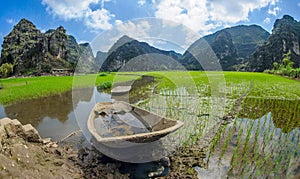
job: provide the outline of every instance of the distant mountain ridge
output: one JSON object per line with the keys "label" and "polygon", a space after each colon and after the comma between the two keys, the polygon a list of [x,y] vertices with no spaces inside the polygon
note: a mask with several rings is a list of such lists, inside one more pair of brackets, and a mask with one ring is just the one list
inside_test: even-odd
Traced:
{"label": "distant mountain ridge", "polygon": [[259,26],[254,25],[247,26],[243,25],[233,27],[224,29],[216,32],[210,35],[205,36],[194,42],[187,50],[183,55],[181,62],[187,69],[194,70],[201,70],[203,69],[197,60],[202,60],[203,54],[196,53],[202,48],[203,44],[203,40],[207,42],[207,46],[208,44],[214,52],[224,70],[238,70],[235,68],[240,68],[239,66],[243,65],[246,66],[252,54],[257,48],[263,44],[270,34],[265,30]]}
{"label": "distant mountain ridge", "polygon": [[[125,35],[115,42],[108,52],[107,57],[103,64],[101,68],[102,71],[117,71],[121,69],[125,70],[126,69],[132,71],[146,71],[153,70],[182,69],[178,62],[182,55],[173,51],[167,51],[161,50],[152,46],[145,42],[140,42]],[[130,65],[125,65],[130,61]],[[158,58],[160,59],[153,59]]]}
{"label": "distant mountain ridge", "polygon": [[246,71],[262,71],[268,69],[272,69],[274,62],[282,63],[282,55],[291,51],[291,59],[294,63],[294,67],[300,67],[300,22],[296,21],[293,17],[286,15],[281,19],[277,19],[275,23],[271,34],[258,25],[240,25],[220,30],[212,34],[203,37],[197,40],[185,51],[183,55],[175,52],[162,50],[152,46],[145,42],[141,42],[125,35],[118,39],[107,52],[98,51],[95,58],[89,43],[78,44],[74,36],[66,34],[66,30],[61,26],[56,29],[51,29],[43,33],[31,22],[25,19],[21,19],[4,39],[2,46],[0,62],[0,66],[4,63],[10,63],[14,65],[14,74],[25,74],[48,73],[54,68],[67,68],[74,71],[77,64],[77,72],[88,72],[107,71],[117,71],[121,70],[126,71],[173,70],[203,70],[203,67],[199,64],[198,60],[206,66],[205,70],[220,70],[216,68],[217,64],[221,64],[221,70]]}

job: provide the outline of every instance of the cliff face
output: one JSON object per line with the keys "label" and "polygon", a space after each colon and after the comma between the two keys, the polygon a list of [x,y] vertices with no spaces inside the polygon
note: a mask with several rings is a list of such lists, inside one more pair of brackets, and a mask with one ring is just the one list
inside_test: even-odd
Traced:
{"label": "cliff face", "polygon": [[[194,42],[187,50],[183,55],[181,62],[187,69],[196,70],[203,69],[198,62],[198,60],[202,60],[204,55],[206,54],[202,54],[204,48],[210,48],[218,59],[219,62],[224,70],[234,70],[240,66],[246,64],[249,60],[251,55],[257,47],[261,46],[268,37],[269,33],[262,28],[256,25],[244,26],[246,25],[241,25],[229,28],[218,31],[213,34],[205,36]],[[209,63],[208,61],[203,63]]]}
{"label": "cliff face", "polygon": [[264,44],[264,45],[257,49],[253,55],[252,59],[249,65],[249,71],[262,71],[266,69],[272,69],[274,62],[282,63],[283,54],[288,53],[286,52],[291,51],[291,59],[294,63],[294,67],[300,67],[300,52],[299,48],[300,40],[300,22],[297,22],[292,16],[285,15],[282,19],[278,19],[274,24],[273,28],[272,33],[268,39]]}
{"label": "cliff face", "polygon": [[[182,55],[172,51],[166,51],[155,48],[144,42],[140,42],[127,36],[123,36],[114,44],[108,52],[106,60],[103,63],[101,69],[103,71],[116,71],[120,70],[135,71],[143,71],[158,70],[179,69],[181,64],[176,63]],[[100,64],[101,58],[99,53],[99,62]]]}
{"label": "cliff face", "polygon": [[50,72],[52,68],[67,68],[74,69],[78,60],[82,56],[89,56],[86,58],[93,58],[93,53],[81,54],[85,52],[84,47],[82,48],[78,45],[74,37],[66,35],[66,30],[61,26],[54,30],[52,29],[44,33],[40,32],[33,23],[23,18],[4,39],[2,46],[1,56],[0,61],[0,66],[4,63],[9,63],[14,65],[14,74],[33,74],[37,73]]}

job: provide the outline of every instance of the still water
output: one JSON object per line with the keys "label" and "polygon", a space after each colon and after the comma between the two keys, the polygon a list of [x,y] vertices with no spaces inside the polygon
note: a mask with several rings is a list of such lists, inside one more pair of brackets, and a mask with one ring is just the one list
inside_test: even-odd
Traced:
{"label": "still water", "polygon": [[[23,124],[31,124],[37,129],[43,139],[44,138],[49,137],[56,141],[62,138],[75,131],[80,130],[77,121],[76,116],[74,110],[87,114],[91,109],[81,108],[82,106],[86,106],[86,104],[91,104],[90,106],[92,107],[96,100],[98,102],[111,101],[111,95],[103,92],[98,92],[95,87],[94,89],[77,89],[73,91],[73,99],[72,96],[72,91],[56,95],[41,98],[22,101],[15,104],[4,106],[0,106],[0,118],[4,117],[8,117],[12,119],[17,119]],[[87,116],[79,116],[82,118],[87,118]],[[88,120],[81,119],[78,121],[86,121]]]}

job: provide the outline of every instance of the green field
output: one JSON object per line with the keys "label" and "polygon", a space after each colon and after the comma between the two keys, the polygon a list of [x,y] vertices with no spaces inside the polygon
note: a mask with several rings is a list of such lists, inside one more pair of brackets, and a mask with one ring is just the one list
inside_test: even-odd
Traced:
{"label": "green field", "polygon": [[[220,95],[220,90],[233,97],[238,97],[240,88],[246,89],[252,81],[253,87],[248,95],[255,97],[289,99],[300,99],[300,82],[277,76],[260,73],[225,72],[199,72],[193,71],[189,72],[179,71],[172,71],[170,72],[139,72],[134,74],[147,74],[162,77],[158,87],[161,90],[181,88],[182,87],[187,88],[192,93],[199,95],[210,96],[211,93]],[[42,77],[20,78],[0,79],[0,84],[4,87],[0,91],[0,104],[7,104],[30,98],[37,98],[48,95],[61,93],[72,89],[72,87],[84,87],[94,85],[98,86],[105,82],[126,81],[137,78],[137,76],[123,75],[119,75],[115,73],[109,73],[104,76],[96,75],[88,75],[72,77],[73,76],[64,76],[58,77],[48,76]],[[201,91],[204,87],[208,88],[204,91]],[[232,90],[229,93],[228,90]]]}
{"label": "green field", "polygon": [[[21,100],[37,98],[65,92],[70,90],[74,87],[75,88],[81,88],[91,86],[97,86],[101,85],[106,82],[113,82],[116,74],[114,73],[109,73],[104,76],[96,75],[85,75],[73,77],[74,76],[57,76],[59,77],[52,76],[48,76],[25,78],[16,78],[0,79],[0,84],[4,87],[0,91],[0,104],[8,104],[20,101]],[[119,82],[131,80],[137,78],[136,76],[127,76],[123,75],[118,77]]]}

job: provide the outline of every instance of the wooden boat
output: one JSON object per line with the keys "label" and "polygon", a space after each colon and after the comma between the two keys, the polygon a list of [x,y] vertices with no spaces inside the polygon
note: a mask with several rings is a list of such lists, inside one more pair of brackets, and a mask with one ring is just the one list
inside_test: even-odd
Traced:
{"label": "wooden boat", "polygon": [[146,143],[155,141],[175,131],[183,126],[183,122],[174,120],[159,116],[150,112],[122,101],[117,101],[115,102],[107,102],[97,103],[90,114],[87,125],[90,132],[96,141],[102,143],[112,143],[116,144],[124,142],[139,143]]}

